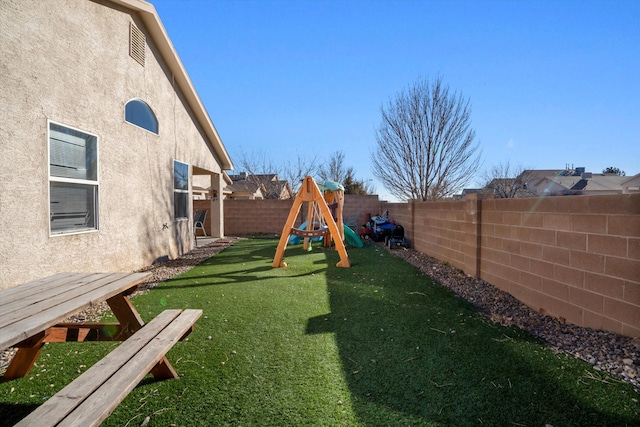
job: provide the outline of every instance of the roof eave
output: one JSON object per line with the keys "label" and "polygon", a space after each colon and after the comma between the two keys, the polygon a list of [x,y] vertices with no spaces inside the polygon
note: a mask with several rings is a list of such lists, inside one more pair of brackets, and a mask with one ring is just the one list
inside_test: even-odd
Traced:
{"label": "roof eave", "polygon": [[159,50],[175,81],[204,131],[218,159],[223,170],[233,170],[233,164],[211,119],[199,97],[156,11],[152,4],[142,0],[109,0],[112,2],[139,13],[154,42]]}

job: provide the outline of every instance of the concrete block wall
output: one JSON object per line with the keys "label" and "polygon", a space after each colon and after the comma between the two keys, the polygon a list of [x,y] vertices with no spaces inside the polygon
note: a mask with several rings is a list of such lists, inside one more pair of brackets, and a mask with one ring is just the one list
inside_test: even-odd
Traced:
{"label": "concrete block wall", "polygon": [[471,199],[460,201],[444,201],[424,202],[412,201],[405,203],[389,204],[389,213],[391,218],[405,227],[405,233],[414,249],[430,256],[447,262],[473,276],[478,278],[478,202],[476,194]]}
{"label": "concrete block wall", "polygon": [[[405,204],[389,204],[390,217],[397,219],[403,218],[403,225],[416,250],[448,263],[475,277],[486,281],[509,293],[536,310],[578,325],[611,331],[634,337],[640,336],[640,194],[624,195],[584,196],[514,199],[492,199],[478,200],[476,196],[464,201],[412,202]],[[413,219],[403,217],[403,211],[412,213]]]}
{"label": "concrete block wall", "polygon": [[[292,200],[223,200],[224,220],[225,228],[224,233],[229,236],[238,235],[264,233],[269,233],[280,234],[287,218],[293,202]],[[205,210],[209,211],[210,205],[210,200],[193,200],[193,210]],[[207,235],[211,235],[209,220],[208,214],[206,219],[205,228]],[[296,224],[302,222],[299,218]]]}
{"label": "concrete block wall", "polygon": [[405,237],[409,242],[410,247],[415,245],[413,233],[414,227],[411,225],[414,218],[413,208],[414,210],[414,203],[386,203],[383,209],[388,210],[390,219],[396,223],[404,227],[405,231]]}
{"label": "concrete block wall", "polygon": [[371,216],[380,215],[382,214],[385,208],[384,206],[385,202],[381,202],[376,195],[356,195],[346,194],[345,197],[343,212],[343,217],[345,222],[354,222],[357,227],[360,227],[368,221]]}
{"label": "concrete block wall", "polygon": [[[225,234],[230,236],[257,233],[269,233],[280,234],[287,219],[294,200],[289,200],[224,200],[224,210]],[[367,221],[367,215],[375,215],[381,212],[382,205],[377,196],[345,195],[343,218],[354,222],[359,227]],[[194,210],[209,210],[210,201],[205,200],[193,200]],[[296,220],[296,226],[302,223],[306,214],[306,209],[304,205]],[[209,234],[209,225],[205,224],[205,230]]]}
{"label": "concrete block wall", "polygon": [[[225,234],[230,235],[238,235],[256,233],[269,233],[280,234],[287,219],[293,203],[293,199],[287,200],[224,200]],[[296,226],[302,222],[301,214],[298,215]]]}
{"label": "concrete block wall", "polygon": [[506,291],[536,310],[582,326],[608,330],[630,336],[640,336],[640,194],[624,195],[555,197],[510,200],[506,199],[482,200],[480,277]]}

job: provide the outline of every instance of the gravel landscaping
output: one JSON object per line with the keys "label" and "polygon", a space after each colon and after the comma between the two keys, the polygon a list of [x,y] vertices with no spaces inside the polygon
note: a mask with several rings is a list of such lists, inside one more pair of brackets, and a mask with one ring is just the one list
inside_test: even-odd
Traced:
{"label": "gravel landscaping", "polygon": [[[597,370],[608,372],[617,378],[634,386],[636,391],[640,393],[640,339],[622,336],[608,332],[562,323],[552,317],[543,315],[531,309],[508,294],[481,280],[477,280],[446,264],[410,249],[395,249],[391,250],[380,244],[380,248],[384,248],[417,268],[422,272],[469,302],[495,322],[506,325],[515,325],[542,339],[558,352],[563,352],[588,362]],[[144,292],[161,282],[190,269],[237,241],[237,238],[227,238],[195,249],[182,257],[141,270],[151,273],[151,277],[143,283],[138,292]],[[109,308],[105,303],[92,307],[68,320],[73,321],[94,321]],[[0,352],[0,373],[4,371],[15,351],[11,349]]]}

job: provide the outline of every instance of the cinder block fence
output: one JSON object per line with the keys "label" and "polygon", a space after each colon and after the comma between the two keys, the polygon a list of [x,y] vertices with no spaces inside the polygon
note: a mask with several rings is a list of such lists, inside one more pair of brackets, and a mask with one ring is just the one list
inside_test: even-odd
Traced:
{"label": "cinder block fence", "polygon": [[416,202],[388,205],[391,216],[401,220],[416,250],[448,263],[509,293],[534,309],[578,325],[611,331],[634,337],[640,337],[640,194],[625,195],[581,196],[511,199],[478,199],[476,195],[464,201]]}
{"label": "cinder block fence", "polygon": [[[390,203],[379,201],[377,196],[345,196],[345,215],[360,226],[368,217],[388,210],[391,218],[402,225],[414,249],[452,265],[509,293],[535,310],[581,326],[607,330],[640,338],[640,194],[617,195],[552,197],[512,199],[478,199],[476,194],[461,201]],[[258,233],[280,233],[292,205],[292,200],[224,200],[225,233],[229,235]]]}
{"label": "cinder block fence", "polygon": [[[224,200],[224,212],[225,234],[230,236],[257,233],[272,233],[277,234],[281,233],[293,203],[293,199],[287,200]],[[363,196],[345,195],[343,215],[345,222],[353,222],[359,227],[367,221],[367,215],[375,215],[381,213],[386,202],[379,201],[378,196]],[[205,200],[194,200],[194,210],[209,210],[210,201]],[[299,225],[304,219],[302,209],[296,224]],[[205,224],[205,228],[210,235],[209,225]]]}

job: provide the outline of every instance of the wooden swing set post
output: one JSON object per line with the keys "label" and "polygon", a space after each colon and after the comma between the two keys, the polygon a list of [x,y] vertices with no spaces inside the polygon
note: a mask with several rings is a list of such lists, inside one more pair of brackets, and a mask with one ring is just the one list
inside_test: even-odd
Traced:
{"label": "wooden swing set post", "polygon": [[303,200],[297,196],[293,204],[283,229],[272,265],[273,268],[282,267],[286,267],[287,265],[283,260],[284,252],[286,248],[291,230],[301,207]]}
{"label": "wooden swing set post", "polygon": [[[295,229],[294,224],[303,203],[305,202],[309,203],[307,219],[307,231],[301,233],[305,235],[304,242],[308,246],[308,236],[314,235],[317,231],[313,229],[313,204],[316,204],[328,226],[330,235],[334,242],[340,256],[340,261],[335,265],[339,267],[351,267],[344,243],[342,234],[339,229],[329,209],[324,196],[311,176],[307,176],[304,180],[293,204],[283,229],[272,265],[272,267],[286,267],[286,263],[283,260],[284,254],[288,241],[289,235],[295,233],[299,235],[300,230]],[[342,218],[341,213],[341,206],[339,206],[339,217]],[[308,248],[306,245],[304,249]]]}

